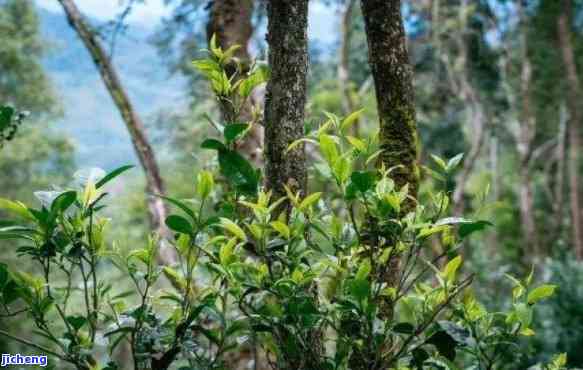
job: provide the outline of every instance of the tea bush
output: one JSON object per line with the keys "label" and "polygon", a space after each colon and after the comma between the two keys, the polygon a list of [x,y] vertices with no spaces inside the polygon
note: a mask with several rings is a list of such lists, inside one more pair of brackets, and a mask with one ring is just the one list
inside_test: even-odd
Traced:
{"label": "tea bush", "polygon": [[[201,147],[217,152],[217,171],[203,170],[195,176],[193,199],[163,198],[177,210],[165,220],[174,237],[164,243],[154,234],[143,248],[120,248],[107,233],[109,220],[102,216],[108,195],[105,185],[131,167],[125,166],[106,174],[91,170],[77,186],[58,192],[38,192],[42,205],[37,209],[16,201],[0,199],[0,207],[14,217],[1,221],[0,238],[12,240],[19,256],[35,261],[39,272],[32,275],[0,263],[0,302],[3,320],[17,320],[25,316],[33,321],[37,340],[0,330],[0,334],[52,356],[52,368],[100,369],[109,370],[125,368],[114,354],[123,346],[129,347],[133,369],[231,369],[235,359],[252,353],[251,362],[279,369],[504,369],[504,359],[516,352],[519,338],[534,335],[532,324],[534,305],[554,293],[555,285],[532,286],[532,274],[523,279],[508,277],[513,281],[512,308],[507,312],[488,312],[471,291],[472,273],[462,273],[463,258],[459,251],[466,238],[490,225],[488,221],[448,217],[449,195],[446,189],[419,200],[410,196],[407,185],[399,189],[391,179],[393,169],[373,166],[379,153],[376,136],[364,139],[348,135],[360,111],[342,119],[328,112],[324,123],[291,146],[308,145],[316,149],[330,184],[329,191],[304,194],[287,189],[287,196],[277,199],[261,185],[261,174],[236,149],[255,122],[237,122],[239,108],[255,87],[267,80],[269,71],[257,64],[235,83],[224,73],[235,49],[223,51],[212,44],[209,57],[194,64],[208,78],[219,102],[230,105],[233,121],[223,125],[212,122],[222,137],[205,139]],[[446,161],[435,156],[434,177],[443,180],[451,176],[462,156]],[[179,262],[163,267],[156,261],[160,248],[173,248]],[[111,265],[123,272],[134,288],[123,292],[110,273]],[[546,369],[563,369],[567,359],[561,354]],[[431,240],[438,240],[444,251],[437,256],[428,245]]]}

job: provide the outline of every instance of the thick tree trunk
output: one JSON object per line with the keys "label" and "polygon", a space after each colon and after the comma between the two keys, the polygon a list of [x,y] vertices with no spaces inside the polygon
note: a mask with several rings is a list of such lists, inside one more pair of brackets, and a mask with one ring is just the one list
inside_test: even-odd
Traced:
{"label": "thick tree trunk", "polygon": [[[412,81],[412,68],[409,62],[404,26],[400,8],[401,0],[362,0],[362,9],[365,21],[369,52],[369,61],[373,75],[376,94],[380,128],[381,162],[388,168],[400,166],[392,172],[393,179],[398,187],[408,184],[410,193],[414,198],[417,194],[418,186],[416,114],[414,104],[414,93]],[[414,202],[409,201],[404,210],[405,213],[414,207]]]}
{"label": "thick tree trunk", "polygon": [[581,89],[576,66],[571,38],[572,11],[573,3],[569,0],[561,0],[561,10],[558,20],[558,33],[563,62],[566,71],[567,91],[567,106],[569,113],[569,174],[570,196],[574,251],[578,259],[583,259],[583,226],[581,222],[581,208],[579,182],[579,166],[578,153],[581,144],[580,131],[583,116],[579,104],[581,97]]}
{"label": "thick tree trunk", "polygon": [[[254,8],[254,0],[214,0],[211,7],[207,27],[207,37],[210,42],[212,35],[216,35],[218,45],[224,50],[235,45],[241,46],[234,55],[239,59],[243,74],[247,72],[250,66],[251,60],[248,46],[253,33],[252,17]],[[255,125],[237,149],[257,166],[262,166],[263,127]],[[240,110],[238,120],[244,122],[251,122],[255,99],[251,98],[245,101]],[[227,121],[231,121],[232,109],[229,102],[225,102],[221,107],[223,118]],[[235,63],[226,70],[229,77],[237,72],[237,67]]]}
{"label": "thick tree trunk", "polygon": [[[390,174],[397,187],[408,185],[410,196],[417,197],[419,178],[417,163],[417,136],[416,113],[414,103],[414,92],[412,80],[413,72],[409,60],[400,0],[361,0],[361,6],[364,18],[369,52],[369,61],[374,81],[380,130],[379,139],[382,152],[378,165],[396,169]],[[394,257],[389,260],[388,265],[383,267],[378,278],[386,283],[388,287],[396,287],[400,276],[400,258]],[[353,370],[371,368],[366,364],[377,354],[355,353],[350,360],[350,365]],[[382,319],[392,322],[394,314],[394,304],[391,299],[384,299],[379,303]],[[380,238],[371,231],[365,231],[364,243],[370,243],[376,248],[382,248]],[[412,199],[408,199],[403,205],[402,211],[404,215],[417,206]],[[381,364],[382,368],[392,368],[394,363]],[[393,241],[388,240],[386,245],[392,245]]]}
{"label": "thick tree trunk", "polygon": [[[418,185],[416,112],[414,105],[414,93],[412,81],[412,69],[409,60],[400,0],[362,0],[361,5],[365,23],[369,53],[369,61],[374,81],[379,119],[381,153],[379,164],[389,168],[397,167],[390,175],[398,187],[409,186],[409,194],[413,197],[417,196]],[[390,287],[396,286],[400,271],[400,262],[398,258],[391,258],[380,277]],[[390,300],[380,302],[383,317],[387,320],[392,320],[394,308]],[[408,198],[401,211],[405,214],[415,208],[415,202]],[[377,235],[366,236],[375,246],[380,247]],[[352,362],[352,366],[359,366]]]}
{"label": "thick tree trunk", "polygon": [[271,78],[267,85],[267,92],[265,106],[265,175],[266,187],[272,190],[276,199],[285,194],[284,185],[288,186],[293,190],[306,194],[307,179],[304,148],[300,146],[286,153],[287,148],[291,143],[304,135],[304,119],[307,89],[308,53],[307,25],[308,19],[308,0],[291,0],[285,1],[269,0],[267,4],[268,20],[268,30],[267,39],[269,47],[269,63],[271,70]]}
{"label": "thick tree trunk", "polygon": [[[148,194],[148,204],[151,227],[162,235],[166,235],[167,231],[164,224],[167,212],[166,208],[162,200],[152,195],[161,195],[165,193],[165,189],[158,165],[152,148],[146,137],[143,123],[134,109],[111,61],[93,31],[84,19],[73,0],[59,0],[73,29],[75,30],[89,52],[104,82],[127,127],[135,150],[146,177],[146,190]],[[161,262],[171,262],[173,256],[166,251],[162,251]]]}

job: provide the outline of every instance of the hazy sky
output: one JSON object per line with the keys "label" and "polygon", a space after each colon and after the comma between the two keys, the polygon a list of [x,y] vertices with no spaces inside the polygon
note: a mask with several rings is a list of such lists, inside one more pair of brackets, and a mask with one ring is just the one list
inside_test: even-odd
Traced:
{"label": "hazy sky", "polygon": [[[319,3],[310,3],[310,36],[319,41],[326,43],[333,42],[337,33],[335,31],[338,26],[337,17],[330,13],[334,13],[333,7],[326,7]],[[157,26],[161,18],[170,14],[171,8],[164,5],[164,0],[145,0],[143,4],[135,4],[133,10],[128,18],[128,22],[138,24],[152,29]],[[94,18],[101,20],[111,20],[122,11],[128,0],[76,0],[77,4],[83,13]],[[39,6],[53,12],[63,12],[57,0],[35,0]],[[335,21],[330,21],[330,15]]]}

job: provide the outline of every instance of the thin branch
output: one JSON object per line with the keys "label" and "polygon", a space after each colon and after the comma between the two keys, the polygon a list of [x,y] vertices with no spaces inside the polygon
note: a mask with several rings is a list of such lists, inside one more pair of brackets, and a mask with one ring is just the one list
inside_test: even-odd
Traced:
{"label": "thin branch", "polygon": [[57,353],[43,346],[36,344],[25,339],[14,336],[4,330],[0,330],[0,335],[4,336],[15,341],[30,347],[34,348],[43,352],[44,353],[52,355],[64,361],[68,362],[77,366],[76,362],[69,359],[65,356]]}

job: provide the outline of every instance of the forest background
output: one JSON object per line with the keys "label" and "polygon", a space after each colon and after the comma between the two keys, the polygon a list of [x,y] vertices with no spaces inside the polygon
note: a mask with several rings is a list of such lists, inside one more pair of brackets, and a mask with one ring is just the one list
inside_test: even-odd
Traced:
{"label": "forest background", "polygon": [[[454,213],[474,214],[491,221],[494,226],[468,242],[465,258],[478,275],[476,284],[493,309],[509,306],[508,291],[512,288],[503,274],[525,275],[534,265],[538,280],[561,286],[554,298],[544,303],[537,313],[536,339],[524,343],[523,353],[530,353],[528,365],[549,360],[555,353],[567,352],[572,367],[583,367],[583,237],[578,196],[583,169],[577,157],[582,147],[583,124],[578,71],[583,68],[583,1],[573,1],[565,12],[556,0],[411,0],[402,2],[414,83],[419,135],[420,164],[430,165],[433,154],[447,159],[464,152],[463,163],[452,181]],[[33,192],[67,184],[79,168],[100,167],[107,170],[138,162],[128,131],[93,62],[56,0],[0,0],[0,101],[29,112],[12,141],[5,142],[0,152],[0,197],[35,203]],[[199,150],[202,140],[213,132],[204,115],[219,117],[221,112],[207,86],[189,62],[201,56],[207,47],[209,30],[213,30],[212,4],[203,0],[113,1],[106,5],[97,1],[76,1],[106,49],[135,108],[143,120],[168,193],[188,198],[196,172],[213,164],[210,153]],[[376,103],[370,70],[363,22],[358,1],[310,1],[310,61],[306,127],[323,120],[323,111],[344,115],[363,107],[356,134],[374,131],[377,123]],[[149,229],[144,191],[145,177],[139,168],[115,182],[113,190],[117,203],[108,211],[117,216],[113,234],[121,241],[143,241]],[[250,55],[262,62],[267,59],[265,38],[266,16],[261,1],[255,2],[237,35]],[[318,168],[309,174],[311,189],[323,188]],[[431,190],[436,182],[423,170],[421,193]],[[2,261],[12,263],[18,260],[11,252],[2,252]],[[14,345],[0,339],[0,351],[7,352]]]}

